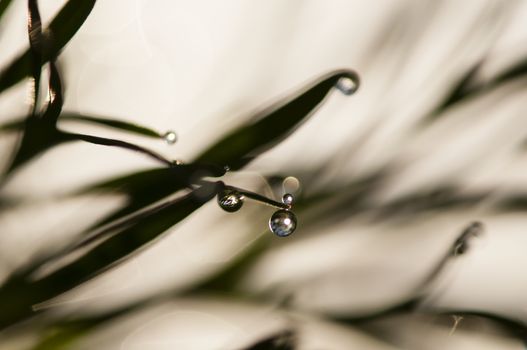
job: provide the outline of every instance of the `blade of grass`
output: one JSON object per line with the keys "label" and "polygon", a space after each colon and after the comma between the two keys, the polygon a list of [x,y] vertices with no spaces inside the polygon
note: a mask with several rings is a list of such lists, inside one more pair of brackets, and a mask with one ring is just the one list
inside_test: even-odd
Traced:
{"label": "blade of grass", "polygon": [[4,328],[31,316],[36,312],[31,306],[43,302],[75,287],[133,256],[160,237],[167,230],[181,221],[215,196],[217,184],[210,184],[199,188],[180,198],[166,202],[132,216],[127,222],[121,224],[111,236],[105,240],[96,244],[82,256],[53,272],[35,281],[23,279],[15,275],[0,289],[0,329]]}
{"label": "blade of grass", "polygon": [[[348,79],[358,87],[359,79],[356,73],[350,70],[339,70],[325,74],[295,93],[266,108],[254,116],[255,122],[241,127],[233,131],[210,147],[197,157],[196,162],[202,162],[215,163],[223,166],[227,166],[233,170],[237,170],[244,166],[257,156],[279,143],[296,129],[318,107],[332,88],[336,86],[340,79]],[[349,92],[353,93],[356,89]]]}
{"label": "blade of grass", "polygon": [[245,350],[292,350],[296,349],[296,334],[290,330],[286,330],[281,332],[274,334],[255,343],[243,349]]}
{"label": "blade of grass", "polygon": [[[82,25],[94,7],[96,0],[69,0],[62,8],[50,24],[46,30],[48,40],[47,40],[42,52],[42,64],[57,57],[60,52]],[[13,62],[0,73],[0,93],[12,86],[31,74],[32,70],[32,62],[30,48],[13,60]]]}
{"label": "blade of grass", "polygon": [[46,110],[40,118],[32,114],[27,118],[24,124],[24,133],[18,148],[8,169],[7,174],[11,173],[16,169],[37,155],[52,147],[68,140],[66,135],[56,130],[56,121],[62,109],[63,102],[62,87],[60,76],[54,62],[52,60],[49,65],[50,67],[49,90],[49,100]]}
{"label": "blade of grass", "polygon": [[44,39],[42,33],[42,25],[37,0],[28,0],[28,35],[30,46],[29,51],[30,49],[31,65],[33,98],[31,102],[32,106],[31,116],[36,116],[38,105],[42,64],[42,47],[44,43]]}
{"label": "blade of grass", "polygon": [[[132,123],[122,120],[104,117],[99,117],[89,116],[71,112],[64,112],[59,115],[60,120],[69,121],[77,121],[101,125],[107,127],[112,128],[147,137],[156,138],[163,138],[164,134],[145,126]],[[23,130],[24,124],[24,118],[19,117],[11,121],[0,126],[0,132],[5,132]]]}
{"label": "blade of grass", "polygon": [[104,126],[113,128],[135,134],[141,135],[147,137],[158,138],[162,138],[163,134],[148,127],[116,119],[100,117],[88,116],[80,114],[68,112],[69,113],[63,113],[60,117],[61,120],[66,120],[86,122],[95,124],[99,124]]}

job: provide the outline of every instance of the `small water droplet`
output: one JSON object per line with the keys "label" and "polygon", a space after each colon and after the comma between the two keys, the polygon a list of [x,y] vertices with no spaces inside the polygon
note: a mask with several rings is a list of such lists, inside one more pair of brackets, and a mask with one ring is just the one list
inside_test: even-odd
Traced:
{"label": "small water droplet", "polygon": [[280,237],[285,237],[291,235],[295,231],[297,224],[297,220],[295,215],[291,211],[285,210],[277,210],[271,217],[269,221],[269,227],[271,231],[275,234]]}
{"label": "small water droplet", "polygon": [[217,194],[217,201],[220,207],[224,210],[228,212],[236,212],[242,207],[243,203],[243,196],[238,193],[238,192],[230,190],[224,190]]}
{"label": "small water droplet", "polygon": [[282,200],[283,203],[290,206],[293,204],[294,198],[292,194],[288,193],[287,193],[283,195]]}
{"label": "small water droplet", "polygon": [[224,168],[225,172],[229,172],[230,171],[230,167],[228,165],[224,166]]}
{"label": "small water droplet", "polygon": [[171,145],[175,143],[176,143],[177,139],[177,134],[173,131],[167,131],[163,136],[163,138],[167,144]]}
{"label": "small water droplet", "polygon": [[349,77],[344,76],[339,79],[336,84],[336,88],[346,95],[350,95],[354,93],[358,88],[358,83]]}
{"label": "small water droplet", "polygon": [[173,160],[172,163],[174,165],[181,165],[185,163],[181,160],[177,159],[175,160]]}

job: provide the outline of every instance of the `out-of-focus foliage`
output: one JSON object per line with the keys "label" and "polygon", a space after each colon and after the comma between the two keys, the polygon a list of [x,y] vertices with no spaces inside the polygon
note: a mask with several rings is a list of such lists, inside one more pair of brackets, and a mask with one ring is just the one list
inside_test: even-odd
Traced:
{"label": "out-of-focus foliage", "polygon": [[[469,175],[448,176],[446,159],[428,183],[417,178],[429,164],[412,166],[415,159],[435,158],[434,148],[452,148],[442,138],[449,129],[461,138],[470,133],[470,104],[498,104],[516,94],[523,96],[526,61],[523,57],[483,80],[490,45],[464,65],[427,107],[403,113],[401,125],[408,127],[403,142],[392,144],[391,155],[401,145],[401,156],[383,162],[381,157],[359,174],[344,168],[369,161],[353,155],[362,148],[375,150],[376,130],[386,128],[388,136],[395,134],[401,124],[378,122],[333,157],[321,160],[316,167],[292,167],[262,171],[271,185],[283,186],[269,196],[283,192],[290,172],[302,181],[302,191],[297,193],[295,208],[300,213],[300,236],[273,242],[268,236],[248,239],[235,231],[259,232],[262,211],[253,209],[208,220],[217,193],[244,168],[261,170],[267,156],[295,143],[293,133],[309,126],[324,101],[335,102],[339,80],[350,79],[358,87],[358,75],[350,69],[330,71],[247,117],[246,121],[203,143],[203,150],[192,153],[192,162],[182,163],[133,141],[63,130],[60,123],[75,122],[120,132],[123,137],[139,136],[161,141],[165,134],[152,127],[115,117],[103,117],[63,110],[69,94],[61,69],[60,54],[94,9],[95,1],[68,0],[44,30],[37,0],[27,1],[29,47],[0,72],[0,93],[4,93],[27,77],[34,84],[27,118],[15,118],[0,126],[1,135],[20,135],[2,182],[4,187],[44,156],[74,142],[111,146],[141,153],[163,166],[138,169],[85,184],[59,199],[68,200],[89,195],[120,195],[125,201],[92,221],[58,244],[36,252],[23,263],[7,269],[0,286],[0,339],[23,349],[88,349],[98,346],[132,348],[208,348],[210,344],[223,349],[314,349],[484,348],[519,349],[527,340],[527,313],[504,302],[481,308],[481,297],[466,303],[442,291],[450,270],[473,253],[487,236],[495,237],[500,227],[522,228],[523,194],[477,178],[473,186]],[[108,305],[86,295],[78,308],[67,299],[105,278],[116,289],[112,275],[174,236],[182,225],[194,236],[208,238],[198,244],[186,246],[178,253],[229,242],[233,256],[219,258],[208,271],[194,274],[183,286],[167,284]],[[480,16],[499,28],[517,5],[492,5],[497,14]],[[500,133],[519,154],[526,135]],[[0,211],[27,205],[1,192]],[[389,26],[387,35],[404,31],[404,14],[411,10],[402,5],[398,26]],[[389,271],[387,280],[379,281],[367,271],[380,265]],[[460,142],[460,149],[437,155],[455,161],[457,152],[478,147]],[[437,242],[432,252],[424,252],[415,238]],[[174,261],[157,261],[162,265],[175,265],[176,274],[186,271],[174,253]],[[410,279],[396,279],[402,268],[417,265]],[[46,79],[49,97],[41,108],[40,84]],[[4,20],[10,1],[0,2],[0,20]],[[351,176],[325,182],[334,172]],[[489,128],[488,139],[501,130],[498,124]],[[323,123],[314,134],[324,140]],[[310,138],[305,151],[314,144],[326,145]],[[389,289],[406,282],[401,292]],[[152,275],[164,266],[150,266]],[[109,150],[100,146],[100,158]],[[498,159],[513,158],[499,153]],[[45,174],[40,184],[46,187]]]}

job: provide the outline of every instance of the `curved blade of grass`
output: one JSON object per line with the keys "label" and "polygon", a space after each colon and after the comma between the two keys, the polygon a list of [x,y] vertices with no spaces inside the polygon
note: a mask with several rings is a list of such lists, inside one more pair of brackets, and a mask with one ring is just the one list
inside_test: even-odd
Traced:
{"label": "curved blade of grass", "polygon": [[49,91],[49,102],[46,110],[40,119],[35,115],[30,115],[24,124],[24,132],[22,139],[13,159],[6,173],[11,174],[14,170],[34,157],[52,147],[68,140],[66,135],[56,130],[56,121],[62,109],[63,103],[62,86],[59,74],[54,62],[50,61],[50,66]]}
{"label": "curved blade of grass", "polygon": [[156,168],[128,174],[91,185],[81,190],[81,193],[100,192],[116,192],[128,195],[128,201],[124,206],[117,211],[109,215],[96,224],[94,227],[99,227],[112,221],[116,220],[154,203],[180,190],[189,186],[204,177],[219,177],[225,175],[225,170],[213,165],[192,163],[175,165],[169,168]]}
{"label": "curved blade of grass", "polygon": [[[78,30],[84,22],[95,4],[95,0],[69,0],[62,8],[50,24],[46,30],[49,34],[51,40],[47,40],[42,52],[42,64],[55,58]],[[18,57],[7,67],[0,73],[0,93],[31,74],[32,70],[32,62],[30,48]]]}
{"label": "curved blade of grass", "polygon": [[247,347],[243,350],[292,350],[296,349],[296,335],[293,331],[289,330],[285,330],[276,334],[274,334],[257,342]]}
{"label": "curved blade of grass", "polygon": [[[60,120],[78,121],[102,125],[108,127],[147,137],[156,138],[161,138],[165,135],[148,127],[116,119],[109,118],[88,116],[70,112],[66,112],[59,116]],[[24,129],[24,118],[15,118],[13,121],[0,125],[0,132],[16,131]]]}
{"label": "curved blade of grass", "polygon": [[64,138],[69,141],[80,140],[90,143],[107,146],[123,148],[126,149],[144,154],[168,166],[172,166],[174,163],[161,155],[155,152],[143,147],[124,141],[113,139],[89,135],[72,133],[61,133]]}
{"label": "curved blade of grass", "polygon": [[40,86],[40,82],[42,65],[42,47],[44,43],[44,39],[42,33],[42,27],[40,14],[39,12],[37,0],[28,0],[28,35],[30,46],[31,65],[32,79],[32,90],[33,97],[31,102],[32,106],[32,115],[35,116],[37,111]]}
{"label": "curved blade of grass", "polygon": [[[247,164],[255,157],[279,143],[295,130],[321,103],[329,92],[341,78],[349,78],[358,88],[359,82],[358,74],[350,70],[339,70],[331,72],[320,77],[297,92],[264,109],[255,116],[255,122],[233,131],[203,152],[195,161],[200,162],[215,163],[236,170]],[[356,89],[348,92],[353,93]]]}
{"label": "curved blade of grass", "polygon": [[148,127],[116,119],[101,117],[88,116],[80,114],[68,112],[69,113],[63,113],[60,117],[61,120],[68,120],[85,122],[102,125],[108,127],[147,137],[158,138],[162,138],[163,134]]}
{"label": "curved blade of grass", "polygon": [[425,126],[439,118],[442,112],[451,107],[457,104],[503,85],[513,80],[527,76],[527,58],[525,58],[512,65],[489,81],[481,84],[475,84],[474,79],[478,73],[484,61],[482,61],[470,68],[459,80],[452,88],[448,94],[438,106],[426,117],[420,122],[418,126]]}
{"label": "curved blade of grass", "polygon": [[31,316],[34,312],[32,306],[45,301],[73,288],[94,277],[129,258],[156,240],[167,230],[181,221],[215,196],[217,184],[210,184],[201,187],[180,198],[166,202],[136,214],[119,225],[110,237],[96,245],[79,258],[48,275],[36,281],[21,280],[16,276],[8,281],[0,290],[0,329],[20,321]]}

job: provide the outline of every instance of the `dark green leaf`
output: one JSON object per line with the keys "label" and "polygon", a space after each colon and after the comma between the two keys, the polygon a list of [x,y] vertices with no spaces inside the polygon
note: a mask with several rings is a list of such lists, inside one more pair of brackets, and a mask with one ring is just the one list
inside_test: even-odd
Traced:
{"label": "dark green leaf", "polygon": [[113,179],[91,185],[80,191],[85,193],[94,192],[116,192],[128,195],[128,201],[125,206],[102,220],[97,226],[108,223],[131,213],[166,197],[196,182],[203,177],[219,177],[225,174],[225,169],[213,165],[203,164],[181,164],[166,168],[154,168],[117,177]]}
{"label": "dark green leaf", "polygon": [[428,122],[432,121],[444,110],[465,98],[471,93],[471,86],[473,83],[474,78],[477,74],[483,62],[481,62],[473,66],[458,79],[457,83],[453,85],[452,89],[448,94],[433,112],[426,118],[425,118],[424,122]]}
{"label": "dark green leaf", "polygon": [[66,141],[60,133],[52,126],[44,120],[35,118],[29,118],[25,123],[25,131],[14,157],[7,171],[8,175],[9,174],[36,156],[57,145]]}
{"label": "dark green leaf", "polygon": [[0,290],[0,329],[30,316],[33,312],[31,306],[47,300],[73,288],[130,257],[151,244],[170,228],[185,218],[215,196],[217,190],[215,182],[201,187],[180,198],[167,202],[133,215],[125,221],[104,230],[106,239],[96,245],[80,257],[39,280],[22,280],[16,276],[10,279]]}
{"label": "dark green leaf", "polygon": [[107,146],[117,147],[126,149],[144,154],[168,166],[172,166],[173,162],[165,158],[159,154],[146,148],[124,141],[113,139],[89,135],[69,133],[61,133],[65,139],[72,141],[77,140],[81,140],[90,143]]}
{"label": "dark green leaf", "polygon": [[[65,112],[59,115],[60,120],[71,121],[77,121],[98,124],[108,127],[117,129],[131,133],[154,138],[163,138],[162,134],[148,127],[128,122],[121,120],[103,117],[98,117],[88,116],[71,112]],[[15,118],[13,121],[0,125],[0,132],[5,131],[14,131],[23,130],[24,126],[24,122],[23,118]]]}
{"label": "dark green leaf", "polygon": [[521,78],[527,76],[527,59],[522,59],[517,62],[487,82],[476,84],[474,78],[478,72],[483,62],[479,62],[467,71],[452,88],[451,92],[444,99],[423,121],[420,126],[425,125],[437,119],[443,111],[461,102],[496,88],[515,79]]}
{"label": "dark green leaf", "polygon": [[294,332],[290,330],[287,330],[282,332],[278,333],[259,341],[256,343],[244,349],[245,350],[294,350],[296,347],[296,336]]}
{"label": "dark green leaf", "polygon": [[[48,39],[43,48],[43,57],[42,62],[44,63],[57,57],[60,52],[73,36],[84,22],[94,6],[96,0],[69,0],[62,8],[57,15],[52,21],[46,31],[48,34]],[[30,48],[18,57],[7,67],[0,73],[0,93],[31,74],[32,70],[32,61]]]}
{"label": "dark green leaf", "polygon": [[349,78],[358,88],[359,80],[357,74],[349,70],[339,70],[324,75],[294,94],[283,99],[261,111],[254,117],[256,121],[233,131],[210,147],[197,158],[197,162],[215,163],[236,170],[244,166],[257,156],[279,143],[297,128],[321,103],[329,92],[341,78]]}
{"label": "dark green leaf", "polygon": [[69,120],[86,122],[103,125],[109,127],[137,134],[148,137],[159,138],[163,137],[162,134],[152,129],[145,126],[139,125],[121,120],[109,118],[88,116],[69,112],[67,113],[63,113],[60,117],[61,120]]}
{"label": "dark green leaf", "polygon": [[53,61],[50,61],[50,77],[49,82],[50,100],[45,111],[41,117],[34,114],[29,115],[24,125],[24,133],[18,148],[12,161],[7,171],[8,174],[13,172],[17,168],[33,158],[37,155],[58,144],[68,141],[68,137],[64,134],[56,131],[56,121],[62,109],[63,102],[62,91],[62,86],[59,74]]}
{"label": "dark green leaf", "polygon": [[41,74],[42,60],[43,62],[42,51],[42,47],[44,44],[44,38],[42,34],[42,27],[40,14],[39,12],[37,0],[28,0],[28,36],[30,45],[30,49],[32,80],[33,98],[31,102],[32,104],[32,114],[35,115],[37,110]]}

